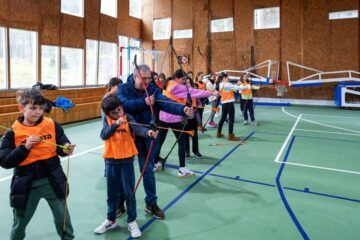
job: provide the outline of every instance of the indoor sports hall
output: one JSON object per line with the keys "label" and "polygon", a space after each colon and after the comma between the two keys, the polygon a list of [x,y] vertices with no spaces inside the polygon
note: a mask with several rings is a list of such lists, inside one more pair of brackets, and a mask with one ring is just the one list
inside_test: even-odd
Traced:
{"label": "indoor sports hall", "polygon": [[169,239],[241,239],[248,240],[343,239],[360,240],[360,36],[359,1],[201,0],[2,0],[0,7],[0,239],[56,240]]}

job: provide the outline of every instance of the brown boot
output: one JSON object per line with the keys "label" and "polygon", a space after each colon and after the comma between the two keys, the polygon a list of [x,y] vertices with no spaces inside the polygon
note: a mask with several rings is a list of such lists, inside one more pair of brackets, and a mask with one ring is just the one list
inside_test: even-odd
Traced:
{"label": "brown boot", "polygon": [[228,136],[228,140],[231,141],[240,141],[240,137],[237,137],[233,134],[229,134]]}
{"label": "brown boot", "polygon": [[217,132],[216,138],[221,138],[225,136],[220,132]]}

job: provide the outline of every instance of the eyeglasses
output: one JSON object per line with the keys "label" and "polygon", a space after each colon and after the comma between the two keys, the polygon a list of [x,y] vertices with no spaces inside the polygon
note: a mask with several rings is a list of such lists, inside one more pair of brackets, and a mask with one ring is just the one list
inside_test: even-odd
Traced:
{"label": "eyeglasses", "polygon": [[109,112],[109,114],[115,116],[119,115],[120,112],[122,112],[122,108],[120,107],[118,107],[118,108],[114,110]]}
{"label": "eyeglasses", "polygon": [[142,77],[143,80],[148,81],[150,81],[154,78],[150,77]]}

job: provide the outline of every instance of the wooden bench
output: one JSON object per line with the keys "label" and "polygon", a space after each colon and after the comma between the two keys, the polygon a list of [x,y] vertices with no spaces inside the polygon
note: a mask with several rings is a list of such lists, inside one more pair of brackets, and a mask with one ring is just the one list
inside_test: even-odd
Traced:
{"label": "wooden bench", "polygon": [[[63,124],[81,121],[101,117],[101,100],[106,91],[104,87],[98,87],[96,88],[70,89],[50,90],[42,90],[43,94],[50,100],[55,101],[57,97],[62,96],[71,100],[76,105],[66,112],[61,108],[53,108],[48,116],[52,118],[59,123]],[[18,110],[18,105],[15,98],[16,96],[16,91],[0,92],[0,125],[7,127],[11,127],[15,120],[20,116],[20,112]],[[6,131],[4,129],[0,129],[0,136]]]}

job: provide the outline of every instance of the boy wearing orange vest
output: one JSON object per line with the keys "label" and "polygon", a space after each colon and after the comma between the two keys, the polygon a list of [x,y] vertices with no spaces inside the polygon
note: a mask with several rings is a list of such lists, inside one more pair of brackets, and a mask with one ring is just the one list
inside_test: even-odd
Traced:
{"label": "boy wearing orange vest", "polygon": [[[64,219],[66,190],[67,180],[60,164],[60,160],[58,155],[62,156],[71,155],[74,149],[75,145],[70,144],[61,126],[49,118],[43,116],[43,106],[46,100],[39,90],[24,90],[17,93],[17,101],[19,104],[19,109],[22,114],[5,134],[1,143],[0,150],[0,165],[5,169],[14,168],[14,175],[11,184],[10,203],[14,210],[13,225],[10,238],[12,240],[19,240],[25,238],[25,230],[32,217],[35,212],[40,199],[44,198],[48,203],[54,217],[54,221],[58,235],[63,239],[74,239],[73,230],[67,208],[66,211],[66,224],[63,230]],[[63,144],[64,148],[56,147]]]}
{"label": "boy wearing orange vest", "polygon": [[157,132],[138,125],[130,123],[136,123],[132,116],[124,113],[122,104],[118,98],[112,94],[102,100],[101,108],[105,114],[101,136],[105,143],[103,156],[105,160],[106,166],[107,192],[107,206],[108,204],[107,218],[99,227],[94,230],[95,233],[100,234],[117,227],[116,220],[116,211],[118,206],[120,189],[124,190],[125,199],[127,207],[128,223],[128,229],[131,233],[131,238],[137,238],[141,236],[141,232],[136,221],[137,214],[136,211],[136,200],[133,192],[135,185],[135,177],[133,161],[135,155],[139,154],[135,145],[132,133],[138,136],[153,138],[157,138]]}

